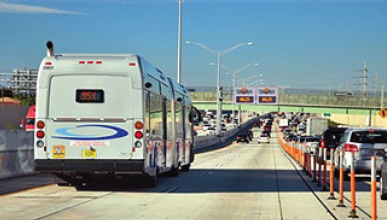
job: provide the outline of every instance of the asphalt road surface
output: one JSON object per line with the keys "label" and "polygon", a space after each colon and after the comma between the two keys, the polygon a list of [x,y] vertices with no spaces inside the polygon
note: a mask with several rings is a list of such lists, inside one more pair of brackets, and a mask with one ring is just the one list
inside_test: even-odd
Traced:
{"label": "asphalt road surface", "polygon": [[174,219],[178,220],[187,219],[220,219],[224,220],[235,219],[335,219],[308,186],[291,161],[283,152],[277,142],[276,138],[272,137],[270,144],[259,144],[255,141],[248,143],[233,144],[225,148],[196,155],[196,160],[190,172],[181,172],[179,177],[159,177],[158,187],[151,189],[143,188],[131,182],[126,186],[109,183],[104,183],[100,185],[76,190],[72,187],[59,187],[53,184],[1,196],[0,201],[0,220],[33,219],[148,219]]}

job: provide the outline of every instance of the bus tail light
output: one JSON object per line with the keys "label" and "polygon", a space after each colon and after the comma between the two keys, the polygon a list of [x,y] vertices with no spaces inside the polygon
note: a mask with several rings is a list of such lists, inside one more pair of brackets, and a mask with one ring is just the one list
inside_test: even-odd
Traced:
{"label": "bus tail light", "polygon": [[140,131],[136,131],[134,135],[137,139],[139,139],[143,138],[143,133]]}
{"label": "bus tail light", "polygon": [[143,128],[143,123],[139,121],[137,121],[134,126],[135,128],[135,129],[139,130]]}
{"label": "bus tail light", "polygon": [[44,131],[37,131],[36,136],[37,138],[41,138],[40,139],[45,137],[45,135]]}
{"label": "bus tail light", "polygon": [[356,145],[350,144],[345,144],[344,147],[345,152],[357,153],[358,151],[358,147]]}
{"label": "bus tail light", "polygon": [[37,128],[39,129],[43,129],[45,127],[45,123],[42,121],[38,121],[36,125]]}

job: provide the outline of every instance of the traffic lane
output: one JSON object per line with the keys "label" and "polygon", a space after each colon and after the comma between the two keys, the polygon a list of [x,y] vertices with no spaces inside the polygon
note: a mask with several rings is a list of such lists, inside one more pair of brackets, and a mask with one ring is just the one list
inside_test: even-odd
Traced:
{"label": "traffic lane", "polygon": [[[163,178],[171,187],[169,191],[162,193],[150,192],[144,196],[144,192],[136,194],[136,200],[127,199],[134,193],[115,193],[102,199],[92,201],[86,204],[54,214],[49,218],[56,219],[77,219],[97,217],[101,218],[126,219],[129,215],[131,219],[236,219],[244,218],[251,219],[280,219],[275,173],[272,169],[260,172],[254,172],[256,152],[254,155],[252,151],[263,150],[244,145],[234,145],[229,148],[210,153],[212,160],[194,165],[192,172],[184,173],[178,178]],[[197,161],[202,161],[210,155],[198,155]],[[117,207],[111,211],[102,211],[103,207]],[[261,182],[260,186],[258,181],[259,175],[267,180]],[[140,197],[145,198],[138,202]],[[229,152],[239,152],[234,154]]]}
{"label": "traffic lane", "polygon": [[[197,155],[197,163],[194,164],[191,172],[181,174],[179,178],[160,178],[158,187],[154,189],[130,189],[114,191],[98,190],[91,190],[77,191],[70,187],[61,188],[53,186],[43,188],[26,192],[8,197],[6,204],[14,204],[17,209],[17,213],[0,213],[4,219],[94,219],[98,218],[113,219],[159,219],[163,218],[176,219],[238,219],[242,218],[253,219],[280,219],[283,214],[287,218],[310,218],[310,213],[298,211],[293,211],[308,208],[317,214],[317,218],[326,219],[330,217],[323,214],[319,215],[321,209],[305,187],[301,183],[300,179],[295,178],[294,172],[283,159],[277,147],[271,145],[239,144],[213,152]],[[302,200],[308,201],[308,206],[300,205]],[[285,185],[278,184],[282,181],[288,181]]]}
{"label": "traffic lane", "polygon": [[[1,203],[6,205],[0,207],[0,216],[4,219],[33,219],[48,215],[54,212],[60,212],[63,208],[75,206],[99,197],[101,192],[106,193],[117,192],[136,193],[137,197],[142,193],[148,194],[149,193],[163,193],[174,188],[176,181],[183,181],[185,175],[199,176],[203,175],[202,171],[191,171],[192,173],[181,173],[182,178],[159,178],[157,187],[153,189],[145,188],[129,182],[127,186],[118,186],[114,184],[109,185],[105,183],[103,186],[97,185],[91,188],[84,188],[80,191],[75,190],[73,187],[60,187],[53,185],[45,187],[16,193],[12,195],[2,196],[0,199]],[[214,157],[214,153],[211,152],[207,154],[202,154],[203,159],[202,162],[207,163]],[[220,158],[224,157],[228,158],[229,154],[221,149],[216,151],[216,155]],[[24,178],[15,178],[10,185],[15,184],[20,184],[20,181],[25,180]],[[36,183],[36,181],[26,181]],[[219,164],[214,164],[215,167]],[[51,182],[52,179],[49,177]]]}

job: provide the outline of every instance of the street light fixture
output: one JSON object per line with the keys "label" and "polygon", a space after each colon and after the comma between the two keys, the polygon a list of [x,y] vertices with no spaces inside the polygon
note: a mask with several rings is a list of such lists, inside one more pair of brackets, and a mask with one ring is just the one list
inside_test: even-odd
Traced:
{"label": "street light fixture", "polygon": [[186,44],[193,44],[202,48],[217,56],[217,126],[216,131],[217,129],[217,135],[221,135],[221,128],[220,130],[221,124],[221,115],[222,111],[221,104],[222,100],[220,92],[220,76],[221,68],[220,57],[244,45],[251,46],[255,44],[253,42],[243,43],[237,44],[225,50],[221,51],[219,51],[212,49],[205,45],[197,42],[190,41],[186,41]]}
{"label": "street light fixture", "polygon": [[[246,65],[237,69],[234,69],[234,70],[224,65],[221,65],[221,67],[233,73],[233,89],[235,93],[236,87],[236,82],[237,74],[246,69],[250,67],[256,67],[260,64],[256,63],[253,63]],[[233,102],[233,107],[232,114],[234,118],[235,116],[235,102]],[[209,63],[212,65],[215,65],[215,63],[213,62]],[[243,78],[242,81],[244,82]]]}

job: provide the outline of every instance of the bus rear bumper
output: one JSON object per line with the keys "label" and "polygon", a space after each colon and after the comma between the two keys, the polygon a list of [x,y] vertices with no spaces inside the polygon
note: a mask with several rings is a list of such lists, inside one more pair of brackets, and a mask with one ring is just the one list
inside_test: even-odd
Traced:
{"label": "bus rear bumper", "polygon": [[68,159],[64,160],[56,159],[38,159],[34,161],[35,171],[55,173],[56,172],[142,172],[144,169],[144,160],[100,160]]}

